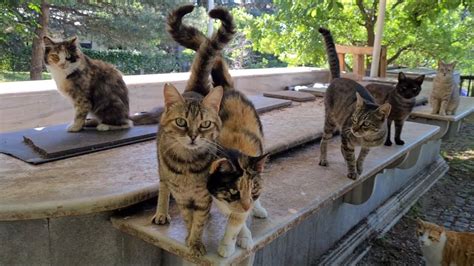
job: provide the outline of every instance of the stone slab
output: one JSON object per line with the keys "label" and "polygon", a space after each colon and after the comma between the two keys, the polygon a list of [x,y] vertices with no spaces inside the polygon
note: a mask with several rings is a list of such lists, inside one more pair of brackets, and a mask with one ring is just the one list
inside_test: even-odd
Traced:
{"label": "stone slab", "polygon": [[[157,172],[156,147],[155,141],[147,141],[132,145],[106,150],[40,165],[31,165],[7,155],[0,154],[0,190],[3,194],[0,198],[0,220],[18,220],[47,218],[94,213],[121,208],[137,203],[155,196],[158,189],[159,178]],[[273,154],[312,140],[321,137],[324,113],[321,99],[262,114],[261,118],[265,136],[265,149]]]}
{"label": "stone slab", "polygon": [[300,102],[310,101],[314,101],[316,98],[315,96],[309,93],[299,91],[295,91],[285,90],[286,91],[269,92],[265,92],[263,95],[266,97],[283,99],[295,101]]}
{"label": "stone slab", "polygon": [[362,81],[367,82],[382,83],[389,84],[393,84],[393,85],[398,83],[398,79],[396,78],[378,77],[363,77]]}
{"label": "stone slab", "polygon": [[323,97],[329,84],[330,83],[312,83],[314,84],[300,85],[292,86],[288,87],[289,90],[293,90],[297,91],[310,93],[318,97]]}
{"label": "stone slab", "polygon": [[[264,176],[266,180],[264,192],[261,197],[262,203],[269,213],[269,217],[263,220],[259,219],[250,219],[250,228],[252,232],[255,245],[251,251],[244,250],[237,248],[235,253],[228,258],[222,258],[217,255],[217,246],[224,231],[226,218],[215,209],[211,210],[211,218],[205,230],[203,240],[207,247],[208,253],[205,257],[198,258],[192,257],[184,243],[186,234],[184,223],[179,215],[175,204],[171,204],[171,212],[172,220],[170,225],[162,226],[151,224],[151,218],[155,212],[153,207],[135,214],[129,214],[112,218],[113,225],[118,229],[142,239],[163,249],[198,264],[206,264],[227,265],[231,263],[238,263],[257,250],[267,245],[275,239],[305,220],[324,206],[339,198],[382,170],[411,150],[417,148],[439,131],[438,127],[407,122],[404,128],[404,137],[407,143],[403,146],[381,147],[374,148],[367,157],[361,177],[354,181],[346,177],[346,167],[340,151],[340,141],[331,141],[328,151],[329,167],[322,167],[318,165],[319,144],[312,144],[275,158],[268,164]],[[288,195],[283,201],[281,195]]]}
{"label": "stone slab", "polygon": [[419,106],[415,108],[409,118],[423,118],[436,120],[456,122],[461,120],[468,116],[474,112],[474,97],[468,97],[460,96],[460,104],[456,112],[456,114],[452,115],[441,116],[436,114],[431,114],[432,109],[431,105]]}
{"label": "stone slab", "polygon": [[252,96],[248,96],[249,100],[253,103],[257,113],[261,114],[267,112],[277,109],[278,109],[290,106],[292,104],[291,101],[282,99],[274,99],[258,95],[254,95]]}
{"label": "stone slab", "polygon": [[148,125],[136,126],[129,129],[100,132],[93,128],[86,128],[79,132],[73,133],[67,132],[67,124],[24,130],[13,132],[0,134],[0,152],[17,158],[29,163],[35,164],[39,164],[80,155],[121,146],[153,139],[156,137],[157,125]]}

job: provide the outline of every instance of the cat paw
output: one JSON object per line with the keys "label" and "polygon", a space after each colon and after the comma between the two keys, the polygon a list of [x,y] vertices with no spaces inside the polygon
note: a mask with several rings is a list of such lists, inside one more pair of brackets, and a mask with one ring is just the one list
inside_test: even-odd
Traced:
{"label": "cat paw", "polygon": [[170,216],[162,213],[156,213],[152,218],[152,223],[160,225],[169,224],[171,220]]}
{"label": "cat paw", "polygon": [[200,241],[195,241],[193,242],[188,244],[188,245],[190,249],[191,254],[196,257],[204,256],[206,253],[206,249],[204,244]]}
{"label": "cat paw", "polygon": [[446,112],[444,111],[440,111],[439,114],[441,116],[445,116],[446,114]]}
{"label": "cat paw", "polygon": [[358,178],[358,174],[354,172],[355,173],[349,173],[348,172],[347,177],[353,180],[356,180]]}
{"label": "cat paw", "polygon": [[360,175],[363,171],[363,167],[361,166],[359,167],[357,167],[357,174]]}
{"label": "cat paw", "polygon": [[319,165],[322,166],[328,166],[328,164],[327,160],[320,160]]}
{"label": "cat paw", "polygon": [[231,245],[226,245],[221,243],[220,245],[219,243],[218,251],[217,251],[219,255],[225,258],[230,256],[231,255],[235,252],[235,245],[229,244]]}
{"label": "cat paw", "polygon": [[82,130],[83,126],[82,124],[74,123],[73,123],[69,125],[67,129],[68,132],[78,132]]}
{"label": "cat paw", "polygon": [[96,130],[99,131],[109,131],[111,129],[109,125],[104,124],[100,123],[102,124],[97,125]]}
{"label": "cat paw", "polygon": [[400,139],[398,141],[396,138],[395,143],[398,145],[403,145],[406,143],[404,141]]}
{"label": "cat paw", "polygon": [[450,111],[448,111],[447,110],[446,115],[453,115],[454,113]]}
{"label": "cat paw", "polygon": [[383,144],[386,146],[391,146],[392,144],[391,140],[385,140],[387,141]]}
{"label": "cat paw", "polygon": [[240,235],[237,239],[237,245],[243,249],[250,250],[253,246],[253,241],[251,235],[249,236],[244,236],[240,237]]}
{"label": "cat paw", "polygon": [[268,217],[268,214],[265,208],[261,207],[259,208],[255,208],[255,206],[252,210],[252,213],[253,217],[260,218],[260,219],[264,219]]}

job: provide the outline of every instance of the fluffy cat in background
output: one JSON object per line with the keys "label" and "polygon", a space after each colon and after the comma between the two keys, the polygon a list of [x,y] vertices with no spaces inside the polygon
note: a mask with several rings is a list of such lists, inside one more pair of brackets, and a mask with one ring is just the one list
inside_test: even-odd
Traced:
{"label": "fluffy cat in background", "polygon": [[395,127],[395,143],[398,145],[404,145],[404,142],[401,138],[401,132],[405,121],[408,117],[416,104],[416,97],[421,91],[421,86],[425,76],[423,75],[413,79],[405,76],[404,72],[400,72],[398,76],[398,83],[394,86],[383,84],[368,84],[366,88],[374,97],[377,104],[389,103],[392,107],[389,115],[387,119],[387,138],[385,142],[386,147],[393,145],[390,139],[390,135],[392,121],[394,121]]}
{"label": "fluffy cat in background", "polygon": [[458,232],[446,230],[442,227],[435,224],[423,221],[421,219],[417,219],[416,235],[419,241],[422,252],[426,262],[427,266],[444,265],[470,266],[474,265],[474,233],[466,232]]}
{"label": "fluffy cat in background", "polygon": [[[226,258],[234,253],[236,244],[242,248],[248,249],[253,246],[251,231],[246,226],[247,218],[251,212],[254,217],[263,218],[267,217],[267,211],[260,205],[259,198],[263,185],[262,173],[267,155],[263,153],[263,131],[260,119],[253,105],[244,94],[234,89],[233,82],[226,63],[222,57],[220,51],[216,51],[214,47],[218,47],[218,43],[213,44],[214,37],[210,40],[196,28],[182,24],[182,18],[193,10],[195,6],[187,5],[174,10],[168,18],[168,31],[175,41],[188,48],[195,50],[199,53],[204,53],[216,55],[213,64],[199,66],[200,69],[204,67],[211,67],[212,85],[222,87],[224,92],[219,113],[222,122],[222,126],[216,143],[218,151],[209,171],[210,175],[207,184],[207,188],[219,208],[228,218],[224,236],[221,240],[218,249],[218,254]],[[221,20],[228,34],[218,39],[220,45],[224,45],[226,40],[230,40],[235,32],[235,27],[232,16],[227,10],[219,8],[210,12],[210,16]],[[204,95],[208,93],[206,87],[200,91]]]}
{"label": "fluffy cat in background", "polygon": [[448,64],[442,61],[438,61],[438,70],[433,82],[433,87],[430,98],[430,102],[432,107],[432,114],[438,114],[442,116],[449,115],[454,115],[459,105],[460,99],[459,91],[459,87],[454,78],[454,69],[456,62]]}
{"label": "fluffy cat in background", "polygon": [[67,40],[53,40],[52,38],[45,36],[43,42],[45,47],[44,60],[47,68],[51,74],[60,92],[72,101],[75,111],[74,121],[68,127],[68,132],[76,132],[81,130],[85,124],[88,113],[94,116],[98,121],[97,130],[103,131],[128,128],[134,125],[129,116],[129,105],[128,90],[124,82],[121,74],[114,66],[99,60],[94,60],[89,58],[80,51],[77,36]]}
{"label": "fluffy cat in background", "polygon": [[[378,105],[368,91],[360,84],[350,79],[340,78],[339,62],[332,36],[329,30],[323,28],[319,28],[319,32],[324,36],[332,80],[327,90],[324,98],[325,106],[325,119],[323,135],[320,146],[320,160],[319,165],[324,166],[328,166],[327,157],[327,148],[328,142],[336,129],[340,128],[341,136],[341,148],[342,154],[346,162],[348,171],[347,177],[351,179],[355,179],[363,172],[363,163],[370,150],[371,147],[379,146],[383,144],[387,135],[387,125],[386,120],[390,113],[391,107],[389,103]],[[356,145],[361,145],[361,151],[356,161],[354,149]]]}

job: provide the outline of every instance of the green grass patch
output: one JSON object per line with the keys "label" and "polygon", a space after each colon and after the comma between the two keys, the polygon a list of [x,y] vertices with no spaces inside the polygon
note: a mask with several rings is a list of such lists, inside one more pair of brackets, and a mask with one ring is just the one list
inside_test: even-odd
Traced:
{"label": "green grass patch", "polygon": [[[28,72],[16,72],[4,71],[0,71],[0,82],[22,81],[25,81],[30,80],[30,73]],[[47,72],[43,72],[42,75],[42,79],[51,79],[51,74]]]}

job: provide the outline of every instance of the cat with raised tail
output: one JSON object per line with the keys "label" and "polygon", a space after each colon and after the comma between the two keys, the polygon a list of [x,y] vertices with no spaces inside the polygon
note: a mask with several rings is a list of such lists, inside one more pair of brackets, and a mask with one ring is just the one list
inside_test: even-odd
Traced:
{"label": "cat with raised tail", "polygon": [[[340,78],[339,60],[338,59],[334,42],[330,31],[324,28],[319,28],[319,32],[324,36],[332,80],[327,90],[324,98],[325,110],[325,115],[324,130],[320,146],[320,160],[319,165],[324,166],[328,166],[327,155],[327,148],[328,142],[336,129],[340,129],[341,135],[341,151],[346,163],[348,172],[347,177],[351,179],[355,179],[363,172],[363,163],[370,150],[371,147],[380,146],[385,142],[387,135],[387,125],[386,121],[391,111],[391,105],[388,103],[378,105],[370,93],[361,85],[355,81],[345,78]],[[357,159],[355,157],[355,146],[360,144],[361,150]]]}
{"label": "cat with raised tail", "polygon": [[432,107],[432,114],[438,114],[442,116],[449,115],[454,115],[458,107],[460,102],[459,87],[454,78],[454,69],[457,62],[449,63],[449,64],[439,60],[438,65],[437,73],[433,82],[433,87],[430,98],[430,103]]}
{"label": "cat with raised tail", "polygon": [[474,233],[470,232],[459,232],[447,230],[444,227],[418,219],[417,220],[416,234],[427,266],[455,265],[460,266],[470,266],[474,265]]}

